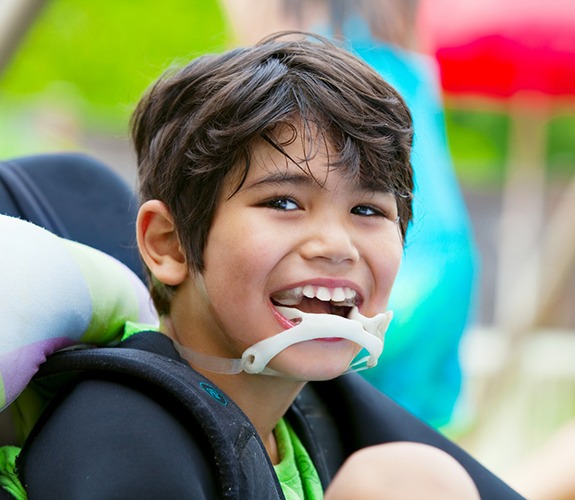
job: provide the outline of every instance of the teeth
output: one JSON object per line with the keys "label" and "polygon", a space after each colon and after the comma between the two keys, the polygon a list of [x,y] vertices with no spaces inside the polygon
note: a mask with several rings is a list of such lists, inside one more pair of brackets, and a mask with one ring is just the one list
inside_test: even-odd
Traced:
{"label": "teeth", "polygon": [[291,306],[298,305],[304,297],[312,299],[314,298],[326,302],[332,302],[344,306],[351,306],[356,305],[356,293],[353,289],[346,287],[339,287],[332,289],[320,286],[316,287],[312,285],[306,285],[303,287],[298,287],[291,289],[278,292],[272,296],[273,300],[285,306]]}
{"label": "teeth", "polygon": [[319,300],[324,301],[329,301],[332,299],[332,295],[329,289],[328,289],[324,287],[318,287],[316,294],[316,296]]}
{"label": "teeth", "polygon": [[331,300],[335,302],[342,302],[346,299],[345,292],[342,288],[337,288],[335,289],[334,289],[331,296]]}
{"label": "teeth", "polygon": [[302,287],[298,287],[293,289],[281,291],[273,295],[273,299],[277,302],[285,306],[292,306],[297,305],[301,302],[302,298]]}

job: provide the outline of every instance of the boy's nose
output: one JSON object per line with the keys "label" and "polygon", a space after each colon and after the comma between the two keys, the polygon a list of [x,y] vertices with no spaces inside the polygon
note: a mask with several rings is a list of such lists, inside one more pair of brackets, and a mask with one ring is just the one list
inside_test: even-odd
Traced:
{"label": "boy's nose", "polygon": [[355,262],[359,260],[359,251],[356,245],[353,237],[349,230],[344,225],[337,223],[319,224],[312,229],[301,246],[301,254],[306,259],[324,259],[327,261],[338,264],[346,261]]}

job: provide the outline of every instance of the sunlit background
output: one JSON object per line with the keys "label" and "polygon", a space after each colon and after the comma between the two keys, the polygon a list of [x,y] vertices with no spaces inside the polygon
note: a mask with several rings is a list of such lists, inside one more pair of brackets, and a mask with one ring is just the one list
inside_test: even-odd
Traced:
{"label": "sunlit background", "polygon": [[[528,25],[526,33],[505,33],[509,22],[488,10],[506,4],[516,13],[531,2],[431,0],[422,3],[421,48],[440,59],[449,146],[469,210],[481,256],[481,287],[478,311],[463,344],[462,355],[466,378],[460,423],[454,437],[501,474],[520,461],[575,415],[575,102],[575,10],[569,0],[540,2],[550,11],[556,3],[570,35],[561,32],[554,17],[539,20],[552,26],[541,35],[540,26]],[[54,151],[84,151],[108,163],[132,184],[136,173],[127,135],[129,116],[141,93],[169,66],[209,51],[218,51],[230,46],[230,34],[217,0],[102,0],[98,2],[87,0],[0,0],[0,58],[0,159]],[[566,66],[552,70],[544,81],[533,78],[536,58]],[[505,45],[508,36],[524,37],[527,48]],[[523,66],[513,77],[505,73],[514,64]],[[477,10],[463,10],[462,6],[478,4]],[[450,314],[448,306],[437,314]],[[457,28],[446,29],[447,20]]]}
{"label": "sunlit background", "polygon": [[133,168],[126,140],[129,116],[137,100],[148,86],[168,67],[208,51],[222,50],[226,37],[221,13],[215,0],[170,0],[163,2],[144,0],[136,2],[128,0],[98,2],[69,0],[1,1],[0,10],[13,15],[26,4],[39,6],[37,11],[30,7],[35,16],[26,26],[27,32],[19,31],[20,41],[18,48],[0,71],[0,157],[5,158],[18,155],[66,150],[84,150],[108,162],[131,179]]}

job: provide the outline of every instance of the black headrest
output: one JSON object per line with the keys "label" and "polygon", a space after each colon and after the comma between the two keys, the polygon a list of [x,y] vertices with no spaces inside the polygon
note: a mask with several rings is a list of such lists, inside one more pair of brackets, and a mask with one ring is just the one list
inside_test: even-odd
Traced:
{"label": "black headrest", "polygon": [[108,253],[122,262],[143,278],[143,268],[138,254],[135,237],[135,222],[137,214],[138,202],[133,189],[116,173],[104,164],[86,155],[74,153],[64,153],[24,157],[0,162],[0,213],[20,217],[43,227],[63,237],[83,243]]}

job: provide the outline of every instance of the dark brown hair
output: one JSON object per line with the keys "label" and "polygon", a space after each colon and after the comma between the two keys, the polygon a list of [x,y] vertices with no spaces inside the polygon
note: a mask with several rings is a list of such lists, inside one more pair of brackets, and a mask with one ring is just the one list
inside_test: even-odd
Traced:
{"label": "dark brown hair", "polygon": [[[412,124],[409,111],[398,93],[364,62],[329,41],[315,35],[302,36],[296,40],[284,33],[268,37],[254,47],[234,49],[219,55],[203,55],[177,71],[164,75],[139,102],[132,119],[132,136],[137,155],[141,201],[156,199],[163,201],[172,214],[190,269],[201,272],[203,268],[203,253],[224,179],[232,172],[240,172],[239,179],[245,178],[253,145],[262,138],[281,149],[282,145],[274,142],[279,127],[289,126],[315,132],[318,141],[330,143],[337,157],[330,159],[330,168],[345,168],[350,175],[357,176],[363,186],[390,191],[397,197],[402,237],[412,216],[411,197],[413,184],[410,154],[412,139]],[[152,279],[151,293],[160,315],[168,313],[172,290]]]}

